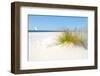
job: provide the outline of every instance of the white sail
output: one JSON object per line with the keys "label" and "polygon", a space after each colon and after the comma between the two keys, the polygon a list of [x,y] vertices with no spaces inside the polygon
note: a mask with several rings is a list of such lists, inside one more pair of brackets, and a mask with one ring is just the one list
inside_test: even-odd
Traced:
{"label": "white sail", "polygon": [[34,30],[38,30],[37,27],[34,27]]}

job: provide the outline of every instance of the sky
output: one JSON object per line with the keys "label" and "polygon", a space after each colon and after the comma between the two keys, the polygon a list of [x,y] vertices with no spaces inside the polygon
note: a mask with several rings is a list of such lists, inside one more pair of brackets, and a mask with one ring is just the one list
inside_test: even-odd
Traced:
{"label": "sky", "polygon": [[70,16],[57,16],[43,15],[29,15],[28,18],[28,30],[31,31],[37,30],[40,31],[38,30],[46,31],[44,30],[53,31],[59,31],[64,30],[68,28],[70,29],[74,29],[75,27],[79,28],[85,26],[89,25],[88,24],[88,18],[86,17]]}

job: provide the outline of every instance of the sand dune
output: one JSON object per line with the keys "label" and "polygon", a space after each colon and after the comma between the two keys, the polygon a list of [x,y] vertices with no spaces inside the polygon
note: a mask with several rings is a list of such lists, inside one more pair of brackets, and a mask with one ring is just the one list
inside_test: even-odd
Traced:
{"label": "sand dune", "polygon": [[62,60],[77,59],[86,59],[88,57],[88,53],[87,49],[86,49],[82,46],[76,46],[72,44],[70,45],[60,46],[59,44],[59,46],[54,44],[57,38],[57,36],[58,36],[62,33],[60,32],[33,32],[35,33],[31,32],[29,34],[29,60],[32,61],[47,61],[58,60]]}

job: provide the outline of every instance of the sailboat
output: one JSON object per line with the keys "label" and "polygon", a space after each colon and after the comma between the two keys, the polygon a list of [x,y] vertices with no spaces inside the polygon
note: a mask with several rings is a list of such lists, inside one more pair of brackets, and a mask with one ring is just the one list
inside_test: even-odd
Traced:
{"label": "sailboat", "polygon": [[34,27],[34,30],[38,30],[37,27]]}

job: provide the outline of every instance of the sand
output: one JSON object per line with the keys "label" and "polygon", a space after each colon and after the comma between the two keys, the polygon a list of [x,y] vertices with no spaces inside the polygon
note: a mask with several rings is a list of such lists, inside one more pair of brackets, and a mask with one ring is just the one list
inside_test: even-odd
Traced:
{"label": "sand", "polygon": [[57,37],[62,33],[60,32],[29,32],[29,51],[28,49],[29,55],[29,59],[27,60],[32,61],[46,61],[61,60],[69,60],[74,59],[72,60],[79,59],[87,59],[88,57],[88,50],[86,49],[82,46],[76,46],[72,44],[68,45],[60,46],[62,45],[55,45],[55,43],[57,39]]}

